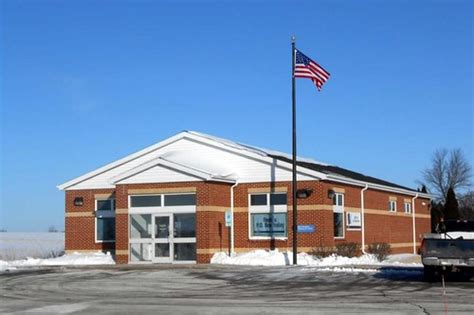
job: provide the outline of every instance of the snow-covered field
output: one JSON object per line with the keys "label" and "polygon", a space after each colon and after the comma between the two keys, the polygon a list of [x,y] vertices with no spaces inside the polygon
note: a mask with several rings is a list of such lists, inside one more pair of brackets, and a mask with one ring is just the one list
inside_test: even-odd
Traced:
{"label": "snow-covered field", "polygon": [[64,233],[30,233],[2,232],[0,235],[0,260],[8,261],[22,259],[29,257],[36,258],[46,258],[55,257],[62,254],[64,250]]}
{"label": "snow-covered field", "polygon": [[74,253],[64,255],[64,233],[8,233],[4,232],[0,234],[0,271],[13,270],[20,268],[36,266],[51,266],[74,265],[94,265],[115,264],[111,255],[99,252],[95,253]]}
{"label": "snow-covered field", "polygon": [[[297,259],[298,265],[317,267],[331,267],[354,266],[391,266],[422,267],[418,255],[406,254],[391,255],[385,261],[379,262],[372,254],[366,254],[359,257],[342,257],[334,254],[324,258],[317,258],[305,253],[299,253]],[[225,252],[215,253],[211,260],[211,264],[249,265],[260,266],[278,266],[291,265],[293,262],[292,252],[281,252],[277,249],[272,251],[260,250],[256,250],[245,253],[235,254],[230,258]]]}

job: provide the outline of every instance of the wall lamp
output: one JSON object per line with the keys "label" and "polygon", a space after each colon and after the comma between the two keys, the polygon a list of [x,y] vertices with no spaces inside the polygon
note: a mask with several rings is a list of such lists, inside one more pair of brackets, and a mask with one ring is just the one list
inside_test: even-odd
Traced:
{"label": "wall lamp", "polygon": [[78,197],[74,198],[74,206],[83,206],[84,202],[83,197]]}
{"label": "wall lamp", "polygon": [[333,199],[335,194],[335,191],[331,189],[329,189],[328,192],[328,197],[329,199]]}
{"label": "wall lamp", "polygon": [[296,191],[297,200],[298,199],[305,199],[309,197],[312,194],[313,190],[311,189],[300,189]]}

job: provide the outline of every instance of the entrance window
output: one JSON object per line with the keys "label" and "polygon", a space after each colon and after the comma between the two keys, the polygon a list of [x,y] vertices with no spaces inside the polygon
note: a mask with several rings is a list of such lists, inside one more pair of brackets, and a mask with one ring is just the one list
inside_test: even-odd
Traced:
{"label": "entrance window", "polygon": [[185,214],[174,214],[174,236],[175,238],[186,237],[194,237],[196,236],[195,225],[195,213],[187,213]]}
{"label": "entrance window", "polygon": [[196,205],[196,194],[178,194],[174,195],[165,195],[164,198],[164,205],[167,206],[191,206]]}
{"label": "entrance window", "polygon": [[152,219],[151,214],[134,214],[130,216],[130,238],[135,239],[147,239],[151,238],[152,228]]}
{"label": "entrance window", "polygon": [[195,261],[196,259],[196,244],[194,243],[175,243],[174,246],[174,260],[179,261]]}

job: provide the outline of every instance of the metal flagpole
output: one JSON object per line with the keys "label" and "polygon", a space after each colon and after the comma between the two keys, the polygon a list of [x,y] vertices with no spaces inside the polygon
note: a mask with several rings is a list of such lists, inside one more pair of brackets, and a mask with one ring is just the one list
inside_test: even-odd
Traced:
{"label": "metal flagpole", "polygon": [[293,167],[292,180],[293,214],[293,264],[297,266],[297,188],[296,165],[296,153],[297,149],[296,144],[296,96],[295,73],[295,61],[296,55],[295,42],[295,38],[296,37],[292,36],[292,141],[293,153],[292,159]]}

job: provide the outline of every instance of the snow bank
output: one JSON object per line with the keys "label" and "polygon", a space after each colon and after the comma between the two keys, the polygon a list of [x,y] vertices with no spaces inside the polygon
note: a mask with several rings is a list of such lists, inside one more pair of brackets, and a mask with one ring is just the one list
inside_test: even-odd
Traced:
{"label": "snow bank", "polygon": [[[298,265],[306,266],[325,267],[356,266],[388,266],[392,265],[401,266],[422,266],[416,261],[419,256],[410,254],[392,255],[386,261],[378,262],[374,255],[366,254],[359,257],[345,257],[334,254],[323,258],[317,258],[305,253],[299,253],[297,259]],[[260,250],[256,250],[244,253],[235,254],[230,257],[224,252],[215,253],[211,260],[211,264],[247,265],[262,266],[281,266],[293,264],[293,256],[292,252],[281,252],[277,249],[272,251]]]}
{"label": "snow bank", "polygon": [[25,267],[46,266],[56,266],[79,265],[109,265],[116,264],[109,252],[106,254],[101,252],[93,253],[86,253],[88,254],[74,252],[74,253],[64,255],[59,257],[46,259],[30,258],[20,260],[8,261],[4,261],[0,260],[0,271],[9,270],[13,270],[19,268]]}

